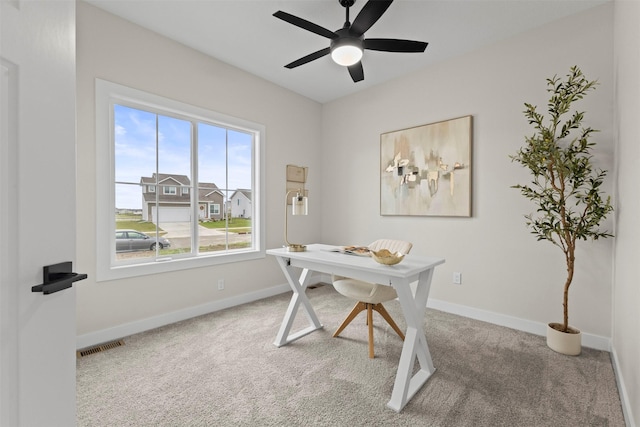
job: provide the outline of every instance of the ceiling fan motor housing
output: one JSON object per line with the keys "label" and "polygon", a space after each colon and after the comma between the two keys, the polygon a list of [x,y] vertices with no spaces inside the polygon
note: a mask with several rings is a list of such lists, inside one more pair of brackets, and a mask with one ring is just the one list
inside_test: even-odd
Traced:
{"label": "ceiling fan motor housing", "polygon": [[363,47],[364,34],[359,36],[352,33],[348,27],[344,27],[334,32],[339,36],[331,40],[330,44],[330,48],[332,52],[336,49],[343,46],[352,46],[357,48],[361,50],[365,49]]}

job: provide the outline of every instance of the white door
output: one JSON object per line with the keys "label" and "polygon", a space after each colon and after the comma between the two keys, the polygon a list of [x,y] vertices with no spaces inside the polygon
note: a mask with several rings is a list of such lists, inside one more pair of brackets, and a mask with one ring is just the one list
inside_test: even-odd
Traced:
{"label": "white door", "polygon": [[72,426],[76,424],[75,385],[76,313],[74,288],[47,295],[32,292],[31,286],[42,283],[42,266],[75,260],[75,0],[0,0],[0,54],[2,77],[1,98],[2,129],[0,133],[0,188],[2,192],[0,199],[0,257],[0,301],[2,312],[0,319],[0,426]]}

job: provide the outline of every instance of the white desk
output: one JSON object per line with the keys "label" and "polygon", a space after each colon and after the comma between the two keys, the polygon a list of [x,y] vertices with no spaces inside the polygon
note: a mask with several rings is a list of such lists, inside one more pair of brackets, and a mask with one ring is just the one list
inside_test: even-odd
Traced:
{"label": "white desk", "polygon": [[[442,258],[424,258],[407,255],[401,263],[394,266],[387,266],[376,263],[372,258],[349,255],[331,251],[335,246],[315,244],[309,245],[306,252],[287,252],[286,248],[269,249],[266,253],[275,257],[293,291],[293,295],[274,344],[280,347],[323,327],[305,293],[311,271],[348,277],[392,286],[396,289],[406,322],[407,328],[391,398],[387,406],[398,412],[403,408],[435,371],[427,343],[423,326],[427,300],[434,268],[446,261]],[[290,335],[291,328],[300,303],[309,321],[309,327]],[[411,291],[410,283],[418,281],[415,294]],[[420,365],[420,369],[412,376],[416,359]],[[298,275],[297,267],[302,269]]]}

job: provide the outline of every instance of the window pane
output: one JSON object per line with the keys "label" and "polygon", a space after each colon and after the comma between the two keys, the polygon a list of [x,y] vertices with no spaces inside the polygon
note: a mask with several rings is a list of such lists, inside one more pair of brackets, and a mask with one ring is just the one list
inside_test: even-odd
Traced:
{"label": "window pane", "polygon": [[[247,224],[250,230],[250,218],[246,216],[237,220],[230,215],[231,209],[231,197],[239,188],[250,189],[252,180],[251,171],[252,156],[251,135],[208,124],[198,123],[198,163],[200,182],[200,201],[208,204],[208,208],[201,209],[201,230],[198,247],[201,252],[221,251],[252,247],[252,240],[251,233],[247,233]],[[243,173],[246,164],[249,164],[249,173]],[[220,208],[225,205],[229,207],[226,211]],[[247,140],[250,148],[246,149]],[[232,172],[238,176],[232,177]]]}
{"label": "window pane", "polygon": [[[151,249],[153,241],[149,236],[155,236],[156,228],[153,223],[143,220],[140,205],[140,194],[141,188],[147,188],[138,184],[116,184],[115,189],[116,210],[115,219],[115,260],[120,261],[142,260],[152,258],[156,255]],[[148,242],[144,242],[145,236],[149,238]]]}
{"label": "window pane", "polygon": [[200,231],[198,245],[200,253],[222,251],[227,250],[226,219],[221,212],[215,212],[212,206],[224,204],[226,196],[226,129],[208,124],[198,123],[198,162],[199,182],[198,195],[201,206],[199,213]]}
{"label": "window pane", "polygon": [[[191,123],[185,120],[159,115],[158,120],[158,183],[164,190],[158,194],[158,203],[154,208],[157,214],[157,224],[171,243],[171,254],[183,254],[192,252],[191,246],[193,230],[192,218],[193,208],[189,194],[177,190],[181,188],[189,188],[191,184]],[[159,255],[163,255],[160,251]]]}
{"label": "window pane", "polygon": [[[152,244],[151,237],[156,235],[156,225],[149,221],[147,215],[143,215],[143,190],[151,187],[142,184],[141,178],[143,171],[155,171],[156,157],[156,114],[120,105],[114,105],[114,144],[115,186],[116,230],[136,230],[145,234],[138,237],[148,236],[149,242],[143,242],[143,239],[134,239],[135,235],[129,236],[129,232],[116,233],[115,246],[115,261],[128,261],[138,259],[142,260],[155,257],[155,252],[151,250]],[[154,195],[150,196],[155,199]]]}
{"label": "window pane", "polygon": [[[189,177],[191,157],[191,130],[189,122],[115,104],[114,108],[115,130],[115,146],[116,206],[117,212],[134,210],[140,214],[137,220],[116,221],[116,230],[125,228],[137,231],[143,234],[129,233],[116,239],[116,261],[171,255],[173,253],[191,252],[190,200],[187,193],[185,198],[178,198],[177,188],[184,186],[188,189],[190,185]],[[187,222],[186,226],[171,226],[174,220]],[[166,167],[170,173],[156,171],[156,163],[161,168]],[[177,239],[171,250],[170,236]],[[157,185],[162,191],[156,194]]]}
{"label": "window pane", "polygon": [[253,160],[252,146],[253,144],[253,137],[251,134],[230,130],[228,131],[228,176],[230,189],[251,189]]}
{"label": "window pane", "polygon": [[228,136],[228,175],[229,189],[233,190],[230,194],[231,217],[229,221],[229,232],[238,247],[252,247],[252,222],[253,216],[252,193],[253,145],[253,135],[229,129]]}
{"label": "window pane", "polygon": [[213,126],[208,124],[198,123],[198,161],[199,181],[202,183],[210,183],[214,184],[220,189],[226,189],[226,129],[221,127]]}
{"label": "window pane", "polygon": [[[140,179],[143,171],[148,174],[156,170],[156,115],[151,113],[120,105],[114,105],[115,178],[116,182],[140,183]],[[136,206],[120,206],[123,207],[134,207],[141,208],[139,197]]]}

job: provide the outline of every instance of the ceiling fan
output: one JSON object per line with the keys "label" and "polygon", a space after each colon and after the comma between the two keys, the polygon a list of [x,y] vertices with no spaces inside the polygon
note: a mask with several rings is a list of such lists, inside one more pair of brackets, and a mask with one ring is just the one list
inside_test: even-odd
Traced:
{"label": "ceiling fan", "polygon": [[273,16],[306,30],[327,38],[331,40],[329,47],[314,52],[284,66],[291,69],[325,56],[331,54],[333,60],[340,65],[347,67],[353,81],[357,82],[364,79],[364,73],[361,61],[364,49],[389,52],[419,53],[424,51],[429,43],[417,41],[397,39],[375,38],[365,39],[364,34],[385,12],[394,0],[369,0],[363,7],[352,24],[349,20],[349,8],[354,4],[356,0],[337,0],[346,10],[346,20],[342,28],[335,31],[331,31],[323,27],[303,19],[282,11],[277,11]]}

